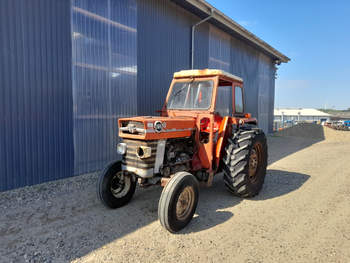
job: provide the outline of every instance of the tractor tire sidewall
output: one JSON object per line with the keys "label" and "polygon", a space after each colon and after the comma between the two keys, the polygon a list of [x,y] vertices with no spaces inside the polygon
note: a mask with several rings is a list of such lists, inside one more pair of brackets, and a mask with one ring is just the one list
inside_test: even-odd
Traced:
{"label": "tractor tire sidewall", "polygon": [[[224,159],[231,160],[229,164],[223,162],[224,180],[229,191],[240,197],[253,197],[259,193],[263,185],[266,173],[267,161],[268,157],[266,137],[262,130],[257,129],[248,128],[244,130],[240,130],[233,134],[231,141],[226,147]],[[259,161],[256,173],[256,178],[253,182],[248,178],[249,174],[249,160],[252,150],[257,143],[261,144],[261,158]],[[237,142],[241,139],[251,137],[242,143]],[[234,150],[245,149],[234,155]],[[248,134],[244,134],[244,132],[249,132]]]}
{"label": "tractor tire sidewall", "polygon": [[[254,148],[255,144],[260,143],[262,148],[261,159],[256,172],[256,180],[247,184],[248,192],[253,194],[253,196],[259,193],[263,185],[265,179],[267,163],[267,149],[266,138],[264,134],[262,133],[258,133],[260,134],[256,134],[256,135],[252,141],[251,147],[250,147],[248,155],[248,163],[252,151]],[[249,172],[249,164],[247,168],[248,170],[248,174]]]}
{"label": "tractor tire sidewall", "polygon": [[[161,224],[169,231],[173,233],[177,232],[184,228],[192,219],[196,209],[198,203],[199,191],[199,187],[197,179],[191,174],[186,172],[177,172],[170,180],[164,188],[161,195],[159,202],[158,209],[158,216]],[[194,201],[192,209],[187,217],[183,220],[178,220],[176,213],[176,207],[177,201],[179,197],[182,192],[188,185],[193,189],[194,193]]]}
{"label": "tractor tire sidewall", "polygon": [[136,180],[131,175],[130,181],[131,183],[129,191],[127,192],[125,196],[118,198],[113,195],[111,191],[111,181],[112,177],[122,169],[121,161],[117,161],[108,165],[104,170],[100,173],[97,185],[97,195],[100,200],[102,204],[109,208],[115,209],[123,206],[127,204],[131,199],[134,194],[136,187]]}

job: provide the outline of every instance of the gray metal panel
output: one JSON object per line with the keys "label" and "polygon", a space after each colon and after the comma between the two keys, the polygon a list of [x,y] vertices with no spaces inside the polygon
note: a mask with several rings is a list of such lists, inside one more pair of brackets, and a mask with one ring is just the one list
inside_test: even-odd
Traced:
{"label": "gray metal panel", "polygon": [[259,52],[254,49],[246,44],[242,41],[235,38],[231,38],[231,67],[232,73],[243,78],[244,82],[245,98],[245,111],[251,113],[253,117],[258,118],[258,91],[259,85],[258,72]]}
{"label": "gray metal panel", "polygon": [[257,118],[259,127],[263,129],[265,133],[270,133],[273,129],[273,119],[275,83],[275,66],[271,58],[260,52],[238,39],[231,38],[231,63],[232,73],[243,78],[245,90],[245,98],[246,112],[251,113],[253,117]]}
{"label": "gray metal panel", "polygon": [[[161,109],[163,105],[171,80],[174,72],[184,69],[190,69],[191,26],[201,19],[196,17],[181,7],[169,1],[151,0],[147,1],[139,0],[138,3],[138,114],[145,115],[156,114],[155,110]],[[195,67],[204,68],[208,67],[208,25],[204,24],[196,28],[195,49]]]}
{"label": "gray metal panel", "polygon": [[208,68],[209,66],[209,23],[204,23],[199,26],[196,27],[195,32],[195,43],[194,68],[201,69]]}
{"label": "gray metal panel", "polygon": [[[190,31],[193,24],[200,20],[181,7],[167,1],[154,0],[146,1],[138,0],[138,7],[138,110],[138,114],[145,115],[155,114],[155,110],[162,107],[172,76],[173,72],[183,69],[189,68],[190,47],[191,37]],[[215,27],[205,23],[196,30],[195,63],[195,68],[218,68],[226,70],[244,79],[246,111],[250,113],[260,121],[259,125],[267,132],[272,130],[273,109],[271,105],[274,99],[274,71],[270,70],[274,67],[272,60],[245,42],[230,35]],[[265,103],[259,102],[259,98]]]}
{"label": "gray metal panel", "polygon": [[259,59],[259,72],[258,76],[259,80],[258,104],[258,117],[259,125],[264,131],[268,131],[268,126],[269,118],[268,114],[269,112],[269,97],[270,83],[269,70],[267,58],[264,54],[260,54]]}
{"label": "gray metal panel", "polygon": [[271,62],[269,69],[270,67],[270,81],[269,100],[269,114],[268,129],[268,133],[272,133],[273,131],[274,116],[275,98],[275,81],[276,71],[277,69],[273,62],[272,64]]}
{"label": "gray metal panel", "polygon": [[230,72],[231,68],[231,36],[226,33],[220,30],[213,26],[210,26],[209,37],[209,68],[217,69],[221,69],[225,71]]}
{"label": "gray metal panel", "polygon": [[38,0],[34,1],[16,0],[2,0],[0,4],[0,160],[0,191],[43,182],[73,175],[73,152],[71,70],[70,21],[70,0]]}
{"label": "gray metal panel", "polygon": [[244,79],[246,112],[250,112],[252,116],[257,118],[259,122],[259,127],[263,129],[266,133],[272,131],[273,117],[273,111],[274,97],[274,65],[271,59],[264,54],[251,47],[241,40],[237,39],[218,29],[213,26],[210,26],[209,43],[209,67],[222,69],[232,73]]}
{"label": "gray metal panel", "polygon": [[258,106],[258,113],[259,111],[258,118],[260,127],[267,133],[271,132],[273,123],[271,122],[273,114],[273,109],[270,104],[274,105],[272,100],[275,95],[271,93],[274,91],[274,65],[272,61],[269,57],[262,53],[259,56],[259,83]]}
{"label": "gray metal panel", "polygon": [[118,158],[116,147],[118,137],[117,124],[117,119],[122,116],[137,115],[137,28],[137,13],[136,2],[132,0],[72,0],[72,19],[73,73],[74,124],[75,174],[84,173],[101,169],[108,163]]}

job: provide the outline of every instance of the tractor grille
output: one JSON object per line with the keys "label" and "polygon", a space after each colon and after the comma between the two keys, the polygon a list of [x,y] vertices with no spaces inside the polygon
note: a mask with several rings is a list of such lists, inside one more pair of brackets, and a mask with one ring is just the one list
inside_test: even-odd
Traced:
{"label": "tractor grille", "polygon": [[[125,155],[123,155],[122,162],[125,165],[143,169],[147,169],[154,168],[155,160],[156,159],[157,141],[146,141],[136,140],[124,139],[123,141],[127,146],[127,150]],[[147,146],[152,148],[151,155],[151,157],[143,159],[139,158],[136,153],[137,149],[140,146]]]}
{"label": "tractor grille", "polygon": [[143,122],[133,121],[122,121],[121,123],[121,127],[119,127],[122,133],[131,134],[143,134],[145,133],[144,124]]}

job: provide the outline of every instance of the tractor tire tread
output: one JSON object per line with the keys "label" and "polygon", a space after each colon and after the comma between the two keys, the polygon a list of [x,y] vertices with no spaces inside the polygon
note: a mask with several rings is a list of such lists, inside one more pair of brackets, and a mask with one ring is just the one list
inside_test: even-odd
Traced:
{"label": "tractor tire tread", "polygon": [[[242,127],[239,129],[234,131],[231,137],[228,139],[228,143],[225,149],[223,158],[224,162],[223,163],[224,181],[227,189],[235,195],[241,197],[252,197],[259,193],[262,187],[266,175],[267,159],[267,147],[265,134],[260,128]],[[256,182],[252,183],[249,177],[249,158],[251,150],[258,141],[261,145],[262,155],[261,163],[259,163],[258,178]]]}

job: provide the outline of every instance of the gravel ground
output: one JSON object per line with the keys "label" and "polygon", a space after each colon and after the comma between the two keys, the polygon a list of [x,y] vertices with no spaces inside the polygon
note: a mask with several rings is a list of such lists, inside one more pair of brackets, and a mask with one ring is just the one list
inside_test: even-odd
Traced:
{"label": "gravel ground", "polygon": [[259,196],[246,200],[235,197],[225,190],[220,174],[215,178],[213,188],[201,188],[199,204],[195,217],[185,230],[175,235],[163,230],[157,220],[157,206],[161,191],[160,187],[138,189],[132,201],[128,206],[115,210],[108,210],[98,202],[95,192],[96,174],[90,174],[31,187],[0,193],[0,262],[193,262],[350,262],[350,172],[348,168],[350,159],[350,140],[339,141],[304,138],[277,136],[269,136],[269,167],[264,187]]}

